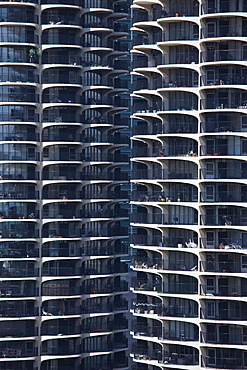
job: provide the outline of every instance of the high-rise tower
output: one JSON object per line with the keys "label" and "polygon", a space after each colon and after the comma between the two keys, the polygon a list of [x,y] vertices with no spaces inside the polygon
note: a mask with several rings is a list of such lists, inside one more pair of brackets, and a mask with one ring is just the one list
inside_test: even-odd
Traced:
{"label": "high-rise tower", "polygon": [[133,5],[134,12],[133,31],[135,35],[133,48],[135,81],[134,88],[134,117],[133,138],[134,142],[133,159],[136,165],[131,177],[136,190],[132,192],[132,203],[136,210],[133,214],[132,222],[137,228],[132,242],[136,252],[133,258],[133,268],[137,276],[133,281],[132,288],[136,295],[132,309],[135,319],[132,333],[137,342],[133,349],[133,356],[138,370],[171,369],[194,369],[213,368],[242,369],[247,367],[247,332],[246,321],[247,299],[247,252],[247,163],[247,92],[247,2],[235,0],[166,0],[162,1],[134,0]]}
{"label": "high-rise tower", "polygon": [[121,84],[121,76],[126,72],[124,60],[119,59],[125,55],[120,41],[127,33],[121,26],[121,20],[125,18],[124,5],[117,1],[95,0],[69,0],[13,1],[0,1],[0,222],[0,369],[13,370],[113,369],[126,367],[125,349],[127,345],[124,333],[128,327],[123,313],[128,309],[122,294],[128,289],[121,277],[127,270],[120,260],[126,252],[124,241],[128,230],[120,225],[127,215],[120,203],[127,199],[127,194],[120,189],[127,180],[127,175],[119,168],[127,162],[127,158],[120,153],[124,145],[119,130],[126,127],[120,116],[128,104],[117,95],[125,91]]}

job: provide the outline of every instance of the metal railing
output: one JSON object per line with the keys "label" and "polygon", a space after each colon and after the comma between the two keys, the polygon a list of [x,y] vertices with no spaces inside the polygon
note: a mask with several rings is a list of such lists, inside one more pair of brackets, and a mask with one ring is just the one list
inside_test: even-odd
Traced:
{"label": "metal railing", "polygon": [[243,287],[231,284],[225,285],[219,285],[214,287],[210,287],[203,284],[201,286],[201,295],[208,295],[230,297],[238,297],[238,296],[242,297],[246,297],[247,295],[247,289],[246,289]]}
{"label": "metal railing", "polygon": [[246,56],[244,51],[243,51],[241,47],[237,48],[239,49],[231,49],[219,50],[212,48],[211,50],[203,51],[201,53],[201,63],[217,61],[237,61],[246,60]]}
{"label": "metal railing", "polygon": [[239,273],[242,271],[241,268],[241,264],[242,263],[229,260],[225,260],[227,261],[200,261],[200,269],[201,271],[210,272],[220,272],[235,273],[235,272]]}
{"label": "metal railing", "polygon": [[209,310],[201,308],[201,317],[202,319],[215,320],[221,320],[219,321],[226,320],[230,320],[239,321],[243,320],[244,321],[247,319],[246,314],[246,310],[244,306],[242,309],[234,309],[236,308],[230,306],[229,309],[223,309],[219,308],[214,314],[209,311]]}

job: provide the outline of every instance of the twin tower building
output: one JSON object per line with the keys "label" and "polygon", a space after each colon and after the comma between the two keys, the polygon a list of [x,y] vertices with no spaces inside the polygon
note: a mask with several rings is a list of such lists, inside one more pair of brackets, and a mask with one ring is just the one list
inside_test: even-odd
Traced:
{"label": "twin tower building", "polygon": [[[132,5],[121,1],[105,0],[54,0],[24,1],[0,1],[0,370],[159,370],[242,369],[247,368],[247,135],[247,2],[243,0],[134,0]],[[128,236],[133,248],[131,289],[134,295],[128,306],[128,270],[123,260],[128,258]],[[127,154],[128,142],[126,111],[131,107],[132,137],[131,173]],[[127,210],[129,178],[131,182],[131,212]],[[131,327],[125,317],[130,308],[134,321]],[[131,33],[132,52],[124,39]],[[133,337],[132,346],[128,341],[129,329]],[[129,79],[123,76],[130,72],[130,58],[132,72]],[[131,87],[129,99],[123,98]],[[127,20],[131,17],[131,30]]]}

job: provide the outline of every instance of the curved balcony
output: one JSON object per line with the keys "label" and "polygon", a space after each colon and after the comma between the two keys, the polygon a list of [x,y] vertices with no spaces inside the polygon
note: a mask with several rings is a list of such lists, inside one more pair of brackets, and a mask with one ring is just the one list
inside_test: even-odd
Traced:
{"label": "curved balcony", "polygon": [[56,180],[60,181],[69,180],[81,180],[82,176],[77,166],[72,164],[70,166],[66,165],[50,165],[45,167],[43,171],[43,180]]}
{"label": "curved balcony", "polygon": [[245,114],[241,114],[242,112],[241,113],[236,111],[234,112],[228,112],[216,111],[218,112],[211,113],[209,112],[202,115],[204,115],[204,119],[201,123],[201,132],[206,133],[229,132],[242,132],[243,130],[246,118]]}
{"label": "curved balcony", "polygon": [[[204,163],[202,163],[201,176],[202,179],[213,179],[211,178],[218,179],[245,179],[247,178],[247,174],[245,168],[245,162],[243,161],[232,159],[227,160],[227,163],[223,160],[217,159],[217,156],[213,156],[212,155],[211,160],[205,159]],[[226,170],[229,169],[229,171]],[[212,163],[213,160],[213,165]]]}
{"label": "curved balcony", "polygon": [[90,241],[86,241],[82,250],[82,255],[89,256],[110,255],[121,255],[128,254],[128,248],[126,244],[125,243],[118,240],[114,242],[106,242],[106,243],[98,241],[92,241],[94,240]]}
{"label": "curved balcony", "polygon": [[7,279],[1,283],[0,288],[1,294],[1,298],[5,299],[14,298],[22,298],[35,296],[34,295],[37,288],[36,286],[35,281],[16,280],[7,280]]}
{"label": "curved balcony", "polygon": [[237,3],[229,1],[230,0],[224,0],[215,2],[211,2],[207,0],[204,0],[202,4],[202,13],[203,15],[215,13],[232,13],[245,12],[247,11],[246,6],[245,2],[239,6],[238,5]]}
{"label": "curved balcony", "polygon": [[139,324],[134,324],[134,326],[133,331],[135,336],[139,337],[143,337],[144,340],[146,336],[147,337],[158,337],[159,339],[160,340],[168,342],[177,341],[187,341],[185,342],[197,341],[199,340],[199,336],[198,327],[192,324],[189,324],[193,333],[192,335],[188,335],[181,330],[177,332],[167,329],[161,327],[163,326],[153,326],[151,327],[147,325]]}
{"label": "curved balcony", "polygon": [[38,236],[38,230],[35,229],[35,222],[19,221],[12,221],[6,222],[8,221],[2,221],[1,224],[1,234],[2,238],[9,239],[22,239],[37,238]]}
{"label": "curved balcony", "polygon": [[80,347],[77,343],[76,339],[70,339],[70,348],[68,345],[68,339],[58,338],[60,339],[47,340],[42,342],[42,348],[41,355],[52,356],[60,356],[79,355],[80,353]]}
{"label": "curved balcony", "polygon": [[222,49],[218,49],[217,45],[213,46],[209,46],[208,45],[207,50],[201,52],[201,63],[215,62],[232,61],[245,61],[246,59],[246,54],[245,50],[244,45],[239,42],[236,41],[236,43],[239,43],[238,47],[234,48]]}
{"label": "curved balcony", "polygon": [[81,230],[74,228],[70,229],[70,222],[66,222],[62,221],[64,222],[54,223],[50,222],[44,226],[42,233],[42,237],[45,238],[63,238],[67,239],[74,238],[81,238],[82,232],[81,234]]}
{"label": "curved balcony", "polygon": [[62,280],[58,279],[60,280],[48,281],[43,283],[42,286],[42,295],[45,296],[55,296],[59,297],[64,296],[72,296],[81,295],[81,290],[80,286],[75,286],[76,280]]}
{"label": "curved balcony", "polygon": [[38,75],[37,75],[34,67],[24,66],[18,66],[12,65],[6,66],[6,65],[0,67],[0,78],[1,82],[14,82],[33,83],[37,83],[38,81]]}
{"label": "curved balcony", "polygon": [[138,246],[154,246],[158,249],[169,248],[197,248],[198,244],[197,239],[193,240],[193,234],[188,230],[186,230],[180,229],[183,230],[183,234],[179,237],[173,234],[172,230],[170,231],[169,238],[165,238],[160,235],[161,236],[155,235],[151,235],[149,236],[145,234],[141,234],[136,233],[132,234],[132,238],[131,241],[132,243],[137,245]]}
{"label": "curved balcony", "polygon": [[205,70],[206,73],[201,75],[201,82],[202,86],[215,86],[220,85],[218,86],[229,85],[246,85],[247,80],[247,76],[245,68],[241,67],[242,66],[232,65],[233,66],[226,64],[228,65],[220,66],[216,65],[212,67],[206,67]]}
{"label": "curved balcony", "polygon": [[39,178],[39,174],[36,170],[36,165],[33,164],[29,165],[31,164],[18,163],[18,165],[14,163],[3,163],[1,164],[0,165],[0,170],[2,179],[0,180],[19,180],[17,181],[24,180],[32,180],[30,181],[36,180]]}
{"label": "curved balcony", "polygon": [[[202,27],[201,31],[201,35],[202,39],[210,38],[225,38],[229,39],[233,38],[246,37],[246,33],[245,31],[246,27],[245,20],[243,17],[243,22],[241,17],[229,17],[225,18],[221,17],[224,19],[217,20],[217,18],[210,18],[209,22],[210,22],[206,27]],[[239,19],[240,24],[242,23],[241,27],[236,27],[236,21],[237,23]]]}
{"label": "curved balcony", "polygon": [[60,64],[75,65],[80,65],[80,59],[79,52],[78,48],[72,47],[73,46],[69,46],[67,47],[54,47],[44,50],[42,54],[42,64]]}
{"label": "curved balcony", "polygon": [[1,320],[7,318],[27,317],[38,316],[38,308],[34,307],[34,302],[30,301],[10,300],[12,301],[6,300],[1,300],[0,303],[0,310]]}
{"label": "curved balcony", "polygon": [[218,272],[233,273],[240,273],[241,271],[241,265],[240,261],[236,261],[229,259],[229,261],[227,257],[221,256],[224,258],[215,261],[212,255],[212,261],[208,260],[209,261],[200,261],[200,267],[201,271],[206,272],[215,272],[220,273]]}
{"label": "curved balcony", "polygon": [[[169,284],[162,284],[161,280],[160,282],[153,283],[148,281],[144,279],[133,278],[131,284],[135,292],[154,292],[158,294],[170,294],[168,295],[177,294],[198,294],[197,280],[192,277],[186,277],[187,278],[188,282],[180,282],[176,283],[176,287],[173,283]],[[181,278],[185,278],[185,277],[181,275]],[[170,275],[173,276],[177,276],[175,275]]]}
{"label": "curved balcony", "polygon": [[206,213],[201,215],[201,224],[204,225],[211,225],[226,226],[231,227],[232,225],[245,226],[244,209],[246,208],[234,206],[226,206],[228,207],[218,206],[213,207],[211,206],[206,206],[202,208],[205,212]]}
{"label": "curved balcony", "polygon": [[65,324],[60,320],[58,319],[54,320],[50,319],[50,320],[43,321],[41,331],[41,335],[47,336],[47,335],[51,336],[55,336],[59,335],[60,336],[65,335],[63,336],[71,335],[75,335],[80,334],[80,327],[76,326],[76,319],[68,319],[67,323]]}
{"label": "curved balcony", "polygon": [[[74,45],[80,45],[80,39],[77,35],[79,30],[72,26],[69,27],[70,31],[68,35],[68,33],[64,27],[63,28],[60,23],[58,28],[55,27],[57,26],[52,24],[50,28],[43,31],[41,39],[42,44],[56,44],[54,45],[60,44],[65,45],[63,44]],[[56,33],[54,33],[55,28],[56,29]]]}
{"label": "curved balcony", "polygon": [[21,125],[15,124],[16,125],[10,124],[6,125],[2,124],[1,126],[0,124],[0,140],[3,141],[35,141],[38,139],[38,135],[35,132],[35,126],[28,125],[22,124]]}
{"label": "curved balcony", "polygon": [[[81,6],[81,3],[77,0],[71,0],[71,2],[70,2],[67,0],[61,0],[61,4],[66,6],[66,10],[73,6]],[[58,5],[57,4],[56,0],[42,0],[42,5],[45,4],[54,4]]]}
{"label": "curved balcony", "polygon": [[[181,41],[198,40],[199,38],[199,29],[196,23],[180,21],[181,22],[177,21],[175,22],[169,21],[169,31],[165,30],[164,33],[164,38],[162,41]],[[168,20],[166,20],[162,22],[163,26],[167,26],[166,25]],[[161,39],[160,37],[158,41],[162,40]]]}
{"label": "curved balcony", "polygon": [[4,261],[0,270],[0,277],[5,278],[13,278],[18,277],[16,278],[23,277],[37,277],[38,275],[38,270],[39,269],[35,268],[35,263],[28,262],[6,261],[5,263]]}
{"label": "curved balcony", "polygon": [[157,315],[163,317],[173,317],[194,318],[198,317],[198,306],[196,302],[192,300],[189,300],[180,298],[180,305],[168,304],[153,304],[147,303],[140,301],[134,301],[132,307],[134,313],[136,314],[153,315]]}
{"label": "curved balcony", "polygon": [[[216,184],[208,183],[206,184],[202,184],[201,187],[201,202],[208,202],[227,203],[231,203],[236,202],[241,203],[245,203],[247,200],[245,193],[245,185],[243,185],[235,183],[234,186],[234,191],[229,183],[228,187],[223,185],[225,184]],[[209,190],[213,190],[214,194],[209,194]]]}
{"label": "curved balcony", "polygon": [[[170,64],[178,65],[179,64],[198,64],[199,60],[199,54],[198,49],[193,46],[187,45],[178,45],[176,46],[169,46],[169,51],[168,55],[163,55],[163,59],[161,64],[163,65]],[[161,47],[163,47],[162,44]],[[151,66],[154,67],[154,65]]]}
{"label": "curved balcony", "polygon": [[79,84],[81,83],[81,79],[78,72],[75,68],[68,67],[64,68],[58,67],[52,67],[45,70],[44,71],[42,75],[42,83],[45,84],[61,84],[59,83],[66,84]]}
{"label": "curved balcony", "polygon": [[[42,317],[42,321],[46,321],[47,318],[47,323],[46,325],[48,326],[47,330],[49,330],[49,323],[53,316],[63,319],[63,316],[80,316],[82,312],[81,308],[77,299],[72,299],[74,298],[69,299],[65,298],[66,299],[61,299],[47,300],[47,299],[43,302],[41,311]],[[63,320],[58,320],[58,324],[56,325],[63,325]],[[52,320],[53,323],[55,323],[55,320]]]}
{"label": "curved balcony", "polygon": [[[175,213],[171,212],[171,209],[169,214],[156,214],[136,213],[132,213],[132,217],[131,220],[133,223],[142,224],[149,224],[172,225],[196,225],[198,221],[197,220],[197,211],[194,209],[188,207],[174,206],[172,204],[173,209]],[[177,216],[175,215],[177,209]]]}
{"label": "curved balcony", "polygon": [[207,308],[201,308],[201,318],[205,320],[232,321],[245,321],[246,319],[245,308],[246,310],[246,302],[238,302],[240,308],[236,308],[235,304],[236,303],[229,300],[230,301],[225,301],[222,303],[219,301],[215,301],[216,312],[210,312],[210,306],[211,302],[205,302],[205,307]]}
{"label": "curved balcony", "polygon": [[[37,352],[36,348],[35,347],[35,341],[27,340],[29,341],[11,341],[5,340],[7,341],[1,342],[0,349],[0,357],[9,359],[10,358],[18,359],[19,358],[25,358],[32,357],[36,356]],[[18,361],[14,363],[17,366],[22,366],[22,361]],[[25,346],[29,344],[30,349]]]}
{"label": "curved balcony", "polygon": [[75,265],[77,264],[73,263],[68,263],[60,261],[56,261],[57,263],[55,267],[53,263],[55,262],[51,261],[43,264],[42,269],[42,275],[45,276],[76,276],[81,275],[80,272],[80,268]]}
{"label": "curved balcony", "polygon": [[80,100],[78,96],[76,96],[78,89],[77,87],[68,87],[62,86],[64,87],[55,87],[57,88],[52,87],[44,89],[42,95],[42,102],[45,103],[70,103],[68,104],[76,103],[80,103]]}
{"label": "curved balcony", "polygon": [[3,86],[4,85],[0,86],[1,102],[28,102],[33,103],[37,102],[38,104],[38,97],[36,93],[35,95],[35,88],[30,86],[5,85]]}
{"label": "curved balcony", "polygon": [[1,338],[7,338],[5,337],[17,338],[32,337],[37,335],[37,330],[36,330],[34,325],[34,321],[26,321],[22,320],[24,321],[1,321],[0,339]]}
{"label": "curved balcony", "polygon": [[244,345],[245,343],[245,335],[239,335],[239,330],[243,329],[243,327],[236,325],[218,325],[216,324],[214,329],[213,329],[211,324],[209,324],[205,325],[207,331],[202,331],[201,334],[201,341],[202,343],[225,344],[233,346],[234,345]]}
{"label": "curved balcony", "polygon": [[18,44],[11,46],[1,46],[0,49],[0,61],[6,63],[28,63],[37,64],[39,60],[39,55],[40,53],[38,48],[29,46],[19,46]]}
{"label": "curved balcony", "polygon": [[42,253],[42,257],[81,257],[82,253],[82,249],[79,244],[78,244],[73,241],[74,242],[69,242],[61,241],[63,242],[57,241],[50,241],[52,242],[47,242],[43,244]]}
{"label": "curved balcony", "polygon": [[197,189],[192,185],[178,184],[166,183],[166,186],[160,191],[133,191],[131,194],[132,201],[137,202],[163,202],[161,203],[168,202],[196,202],[198,197],[197,196]]}
{"label": "curved balcony", "polygon": [[152,363],[154,360],[157,364],[158,367],[162,364],[167,365],[181,365],[198,366],[199,362],[198,353],[196,349],[189,347],[189,353],[185,354],[182,351],[182,346],[175,346],[174,352],[170,352],[164,353],[159,349],[155,350],[150,350],[146,347],[142,346],[134,346],[133,351],[132,349],[133,356],[135,360],[140,361],[146,364],[148,360]]}
{"label": "curved balcony", "polygon": [[[244,358],[243,356],[244,352],[240,350],[233,349],[229,350],[229,348],[222,348],[217,350],[213,361],[210,361],[210,357],[209,355],[211,355],[215,352],[210,352],[210,349],[207,349],[208,356],[207,354],[206,356],[202,356],[202,360],[203,366],[210,368],[224,369],[225,367],[229,368],[240,369],[244,367]],[[220,356],[224,356],[224,361],[223,358],[223,357]]]}
{"label": "curved balcony", "polygon": [[[7,4],[5,5],[7,6],[1,6],[0,15],[1,22],[20,23],[35,23],[35,14],[33,5],[29,6],[31,5],[19,6],[15,5],[14,10],[13,12],[13,7]],[[36,2],[35,0],[34,3]]]}
{"label": "curved balcony", "polygon": [[12,123],[15,122],[30,122],[34,123],[38,119],[38,115],[34,106],[26,104],[24,105],[14,105],[10,104],[12,105],[1,105],[0,108],[0,122],[9,121]]}
{"label": "curved balcony", "polygon": [[34,27],[26,26],[19,26],[15,25],[9,26],[5,26],[1,25],[0,27],[1,37],[1,41],[5,43],[37,43],[37,38],[34,33],[35,32],[35,28]]}
{"label": "curved balcony", "polygon": [[0,245],[0,258],[4,258],[8,257],[15,258],[35,258],[39,256],[39,252],[35,243],[31,243],[16,241],[10,242],[12,241],[6,242],[1,242]]}
{"label": "curved balcony", "polygon": [[[244,279],[235,279],[235,284],[234,282],[234,278],[229,278],[229,283],[230,284],[224,284],[224,277],[223,279],[219,280],[219,284],[216,286],[210,286],[202,284],[201,287],[201,295],[204,296],[208,295],[212,296],[227,297],[236,297],[240,296],[241,297],[245,297],[247,296],[247,292],[244,286]],[[225,281],[227,281],[228,279],[227,277]],[[221,281],[223,282],[221,285]],[[239,283],[240,285],[237,284]]]}

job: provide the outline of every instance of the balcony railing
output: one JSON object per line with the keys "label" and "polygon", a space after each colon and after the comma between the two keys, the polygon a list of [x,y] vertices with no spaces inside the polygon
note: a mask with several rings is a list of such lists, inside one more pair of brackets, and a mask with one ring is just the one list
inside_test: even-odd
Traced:
{"label": "balcony railing", "polygon": [[148,314],[153,315],[155,314],[160,316],[169,317],[198,317],[197,307],[196,309],[192,304],[190,307],[186,306],[178,306],[170,305],[168,306],[160,304],[150,304],[136,301],[132,303],[132,308],[134,312],[134,313],[147,315]]}
{"label": "balcony railing", "polygon": [[219,2],[211,2],[205,1],[202,5],[202,14],[220,13],[233,12],[239,12],[246,11],[245,7],[247,6],[244,3],[243,5],[239,7],[238,3],[232,2],[229,0],[222,0]]}
{"label": "balcony railing", "polygon": [[198,365],[198,357],[195,352],[195,354],[169,353],[164,353],[163,354],[161,350],[158,350],[152,351],[145,347],[141,347],[135,346],[132,352],[134,356],[135,359],[139,361],[145,361],[146,364],[148,360],[149,361],[158,361],[158,363],[160,363],[174,365],[178,364],[179,365]]}
{"label": "balcony railing", "polygon": [[[81,60],[81,59],[78,55],[72,58],[67,54],[66,56],[66,53],[62,53],[58,54],[50,51],[48,54],[44,54],[42,57],[42,64],[60,64],[75,65],[79,65]],[[55,2],[57,0],[51,0]]]}
{"label": "balcony railing", "polygon": [[162,282],[152,283],[145,280],[133,278],[131,284],[134,290],[137,291],[155,291],[160,293],[173,294],[198,294],[197,284],[196,283],[192,284],[186,283],[176,283],[176,287],[171,284],[168,287],[167,284],[162,284]]}
{"label": "balcony railing", "polygon": [[81,194],[81,198],[86,199],[128,199],[129,197],[128,192],[126,191],[110,192],[112,191],[105,191],[97,193],[95,192],[91,192],[89,189],[87,193],[86,191]]}
{"label": "balcony railing", "polygon": [[68,355],[74,355],[79,354],[81,353],[80,348],[79,346],[70,346],[72,347],[61,345],[60,343],[60,346],[49,346],[46,350],[44,349],[43,348],[42,355],[63,355],[61,356]]}
{"label": "balcony railing", "polygon": [[211,110],[218,109],[216,110],[231,109],[247,109],[247,105],[245,101],[243,102],[241,97],[239,98],[233,98],[233,101],[229,102],[228,100],[227,104],[225,101],[227,100],[215,99],[211,100],[207,99],[201,99],[201,109],[203,110],[207,110],[207,109]]}
{"label": "balcony railing", "polygon": [[[19,348],[9,347],[11,348],[5,347],[7,348],[0,348],[0,357],[5,358],[12,358],[16,359],[17,358],[28,357],[32,357],[36,355],[36,351],[32,350],[27,350],[23,348]],[[18,345],[18,347],[23,347],[19,345]]]}
{"label": "balcony railing", "polygon": [[134,268],[139,269],[156,269],[161,270],[159,269],[164,269],[164,260],[163,262],[161,258],[145,258],[137,256],[134,256],[132,259],[132,264]]}
{"label": "balcony railing", "polygon": [[87,333],[108,332],[112,331],[114,328],[114,324],[113,322],[109,323],[104,323],[102,322],[98,325],[92,325],[91,323],[83,325],[82,324],[81,332],[83,333]]}
{"label": "balcony railing", "polygon": [[133,170],[132,173],[132,178],[135,179],[153,179],[153,180],[157,179],[161,180],[174,179],[196,179],[199,177],[198,176],[195,170],[194,173],[191,169],[190,172],[187,172],[182,170],[178,172],[174,171],[169,171],[160,169],[158,170],[153,170],[142,169],[138,170]]}
{"label": "balcony railing", "polygon": [[74,335],[82,333],[79,327],[72,324],[69,325],[71,326],[56,325],[52,325],[50,321],[49,322],[49,327],[48,324],[45,328],[43,325],[43,329],[41,335],[50,335],[54,336],[59,334],[66,335]]}
{"label": "balcony railing", "polygon": [[200,261],[200,263],[201,271],[208,272],[215,272],[240,273],[241,271],[241,266],[240,262],[236,262],[229,260],[225,260],[227,261]]}
{"label": "balcony railing", "polygon": [[[8,327],[5,328],[3,324],[4,323],[1,323],[2,327],[0,331],[0,337],[2,338],[9,337],[18,338],[29,337],[37,335],[37,330],[34,329],[36,328],[25,330],[24,328],[21,330],[16,329],[18,328],[13,328],[12,326]],[[18,325],[17,323],[16,327]]]}
{"label": "balcony railing", "polygon": [[54,229],[50,229],[52,230],[43,230],[42,235],[43,238],[80,238],[81,236],[81,232],[80,230],[76,230],[70,231],[67,229],[59,229],[58,231],[54,231]]}
{"label": "balcony railing", "polygon": [[242,359],[241,355],[237,357],[230,355],[226,358],[221,356],[222,357],[214,357],[213,362],[211,359],[210,361],[210,356],[202,356],[202,361],[203,365],[207,368],[227,369],[243,369],[245,368],[245,364],[243,360]]}
{"label": "balcony railing", "polygon": [[204,343],[224,344],[233,345],[242,345],[246,343],[246,342],[243,337],[241,337],[238,332],[233,329],[234,330],[229,329],[231,330],[225,332],[221,331],[217,334],[216,332],[201,332],[201,342]]}
{"label": "balcony railing", "polygon": [[243,287],[238,286],[231,284],[227,284],[229,285],[220,285],[217,287],[209,287],[205,285],[201,285],[201,295],[207,295],[231,297],[238,297],[238,296],[242,297],[246,297],[247,295],[247,289]]}
{"label": "balcony railing", "polygon": [[197,200],[197,194],[189,196],[184,196],[184,191],[182,187],[181,190],[177,189],[179,190],[175,192],[169,192],[169,196],[161,195],[164,193],[162,192],[157,192],[159,191],[146,193],[147,192],[135,191],[131,192],[131,198],[132,201],[143,202],[171,202],[171,200],[177,202],[175,201],[181,202],[179,201],[188,202],[196,202]]}
{"label": "balcony railing", "polygon": [[23,287],[11,285],[10,287],[0,287],[1,297],[1,298],[5,298],[19,297],[17,298],[24,297],[32,297],[35,293],[31,290],[27,288],[23,288],[25,289],[21,288]]}
{"label": "balcony railing", "polygon": [[244,217],[242,218],[237,215],[234,215],[230,214],[232,215],[219,216],[211,215],[209,216],[201,215],[201,223],[202,225],[219,226],[229,226],[227,227],[234,225],[245,226],[246,224],[245,218]]}
{"label": "balcony railing", "polygon": [[239,30],[231,28],[231,32],[229,25],[225,26],[222,26],[219,22],[218,26],[218,30],[211,32],[208,29],[208,27],[203,27],[201,30],[201,37],[204,38],[219,38],[228,37],[226,38],[233,37],[246,37],[244,30],[242,29]]}
{"label": "balcony railing", "polygon": [[[215,86],[220,85],[218,86],[227,85],[243,85],[245,84],[243,79],[241,75],[241,71],[233,70],[231,71],[229,67],[228,75],[226,74],[222,75],[216,71],[216,74],[215,79],[209,79],[207,75],[201,75],[201,82],[203,86]],[[235,73],[236,75],[235,74],[232,78],[231,76],[231,73]]]}
{"label": "balcony railing", "polygon": [[38,269],[34,268],[35,267],[31,268],[29,267],[25,268],[11,267],[7,269],[4,268],[0,270],[0,277],[4,278],[19,277],[37,277],[38,275]]}
{"label": "balcony railing", "polygon": [[59,268],[53,267],[43,267],[42,275],[45,276],[73,276],[80,275],[80,269],[73,267],[57,267]]}
{"label": "balcony railing", "polygon": [[234,148],[230,143],[225,145],[215,144],[213,148],[205,145],[201,145],[201,155],[204,156],[236,156],[247,155],[243,147],[243,145],[234,145]]}
{"label": "balcony railing", "polygon": [[52,306],[54,307],[49,308],[44,305],[44,307],[42,307],[42,316],[62,316],[66,315],[70,316],[75,315],[81,315],[82,312],[80,307],[76,307],[72,308],[71,307],[67,308],[64,307],[62,310],[61,307],[57,306]]}
{"label": "balcony railing", "polygon": [[200,336],[195,331],[193,336],[188,336],[186,332],[180,330],[178,333],[172,330],[167,330],[163,328],[160,326],[152,326],[152,327],[139,324],[134,324],[134,329],[133,327],[134,334],[140,336],[144,337],[146,336],[153,337],[157,337],[160,339],[170,341],[198,341]]}
{"label": "balcony railing", "polygon": [[221,241],[219,239],[218,243],[217,240],[206,240],[206,238],[201,238],[201,246],[202,248],[219,249],[239,249],[246,248],[247,246],[245,246],[242,239],[237,237],[236,238],[232,237],[233,238],[230,237],[227,242],[225,240]]}
{"label": "balcony railing", "polygon": [[158,247],[161,242],[162,237],[161,236],[153,237],[152,236],[148,237],[147,235],[137,234],[135,233],[131,235],[131,243],[134,244],[139,245],[154,246]]}
{"label": "balcony railing", "polygon": [[54,286],[43,286],[42,291],[42,295],[47,296],[69,296],[80,295],[81,293],[81,288],[79,287],[73,287],[58,285],[54,284]]}
{"label": "balcony railing", "polygon": [[233,307],[228,308],[230,309],[218,309],[217,313],[213,314],[208,310],[206,309],[202,309],[201,307],[201,317],[202,319],[213,320],[221,320],[219,321],[225,320],[244,321],[247,319],[246,310],[244,307],[241,309],[236,309]]}
{"label": "balcony railing", "polygon": [[136,213],[132,213],[131,218],[131,222],[135,223],[152,224],[157,224],[168,225],[168,224],[175,225],[193,225],[197,224],[197,221],[193,220],[193,216],[192,218],[190,214],[187,215],[182,219],[178,217],[174,217],[164,214],[154,214]]}
{"label": "balcony railing", "polygon": [[[82,255],[88,256],[95,255],[93,256],[106,255],[127,254],[128,254],[128,245],[124,245],[124,244],[120,246],[109,246],[103,247],[105,246],[99,247],[85,247],[82,253]],[[67,250],[66,256],[68,255],[68,251]]]}
{"label": "balcony railing", "polygon": [[87,307],[82,306],[82,313],[86,314],[97,313],[103,313],[112,312],[113,308],[113,305],[111,304],[97,304],[92,307],[90,306],[85,306]]}
{"label": "balcony railing", "polygon": [[[216,192],[212,199],[206,192],[201,192],[201,202],[246,202],[247,200],[243,193],[242,195],[241,192],[240,188],[238,191],[233,192],[231,191],[216,191]],[[236,185],[236,190],[237,190],[237,186]]]}
{"label": "balcony railing", "polygon": [[0,307],[0,314],[2,318],[8,317],[7,318],[12,317],[10,318],[20,317],[24,317],[37,316],[38,314],[38,309],[34,307],[30,309],[28,309],[25,307],[22,308],[17,306],[17,308],[5,308]]}
{"label": "balcony railing", "polygon": [[236,49],[229,49],[221,50],[213,49],[201,52],[201,63],[219,61],[239,61],[246,60],[246,56],[244,51],[240,48]]}
{"label": "balcony railing", "polygon": [[68,173],[67,171],[50,171],[48,172],[44,172],[43,175],[43,179],[46,180],[62,180],[60,181],[69,180],[78,180],[82,179],[82,175],[78,172],[74,171],[72,174],[72,172]]}

